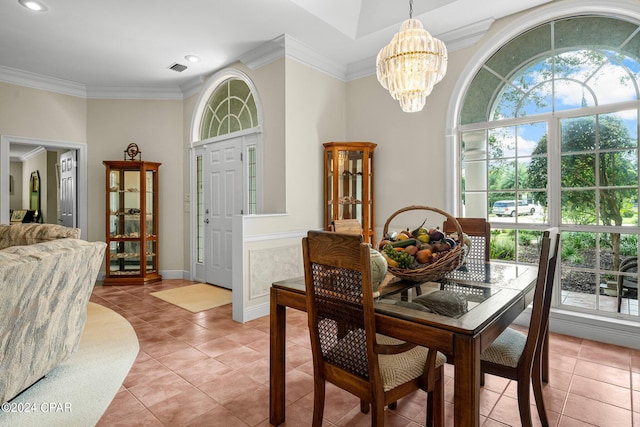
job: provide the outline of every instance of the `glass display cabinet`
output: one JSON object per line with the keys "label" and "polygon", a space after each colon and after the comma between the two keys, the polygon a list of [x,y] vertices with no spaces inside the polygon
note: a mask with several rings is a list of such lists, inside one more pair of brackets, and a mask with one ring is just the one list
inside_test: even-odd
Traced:
{"label": "glass display cabinet", "polygon": [[108,246],[106,253],[106,269],[104,284],[144,284],[156,282],[162,279],[158,269],[158,170],[160,163],[143,161],[125,160],[123,161],[103,161],[106,168],[106,241]]}
{"label": "glass display cabinet", "polygon": [[325,229],[329,231],[333,220],[355,219],[359,220],[363,230],[364,241],[374,244],[375,240],[374,230],[375,224],[374,182],[373,178],[374,168],[374,150],[377,144],[369,142],[329,142],[324,144],[324,191],[325,211],[324,215]]}

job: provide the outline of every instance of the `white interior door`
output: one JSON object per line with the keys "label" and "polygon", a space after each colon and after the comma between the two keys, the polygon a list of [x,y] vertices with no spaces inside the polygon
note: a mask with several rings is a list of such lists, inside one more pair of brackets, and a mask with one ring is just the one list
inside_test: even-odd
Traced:
{"label": "white interior door", "polygon": [[76,151],[72,150],[61,154],[59,159],[60,167],[60,223],[65,226],[70,227],[76,227],[76,213],[77,209],[76,194],[76,172],[77,166],[76,155]]}
{"label": "white interior door", "polygon": [[234,138],[228,140],[207,144],[203,158],[203,178],[205,237],[205,258],[206,282],[232,289],[232,221],[233,215],[242,213],[244,197],[242,159],[242,138]]}

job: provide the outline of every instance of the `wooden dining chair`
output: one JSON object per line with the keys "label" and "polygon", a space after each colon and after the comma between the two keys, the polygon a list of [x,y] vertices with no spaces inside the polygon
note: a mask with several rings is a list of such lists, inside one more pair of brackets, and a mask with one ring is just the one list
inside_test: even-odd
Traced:
{"label": "wooden dining chair", "polygon": [[362,413],[368,413],[371,406],[371,426],[384,426],[384,406],[395,408],[398,399],[419,389],[427,391],[427,426],[443,426],[444,416],[444,354],[376,333],[370,263],[369,247],[363,240],[361,236],[319,231],[309,231],[307,237],[303,238],[303,249],[307,308],[314,369],[314,395],[313,426],[318,427],[322,425],[325,396],[325,385],[328,381],[360,398]]}
{"label": "wooden dining chair", "polygon": [[530,386],[532,382],[538,413],[543,427],[549,426],[542,394],[542,355],[546,337],[553,285],[558,255],[559,233],[558,229],[554,227],[547,230],[543,233],[542,244],[538,273],[535,287],[532,312],[528,330],[526,336],[508,327],[494,342],[481,353],[481,370],[483,378],[485,373],[491,374],[517,381],[517,394],[521,423],[523,427],[528,427],[532,426],[530,403]]}
{"label": "wooden dining chair", "polygon": [[[490,258],[490,250],[491,228],[490,223],[484,218],[456,218],[464,233],[468,235],[471,241],[469,252],[466,258],[479,259],[484,259],[485,262],[489,262]],[[443,233],[447,234],[452,233],[457,231],[452,221],[446,219],[443,224]]]}
{"label": "wooden dining chair", "polygon": [[628,294],[630,296],[635,294],[638,299],[638,278],[637,274],[638,270],[638,259],[636,256],[627,258],[620,263],[619,272],[626,275],[618,275],[616,282],[617,296],[617,311],[620,312],[621,308],[622,298],[624,294]]}

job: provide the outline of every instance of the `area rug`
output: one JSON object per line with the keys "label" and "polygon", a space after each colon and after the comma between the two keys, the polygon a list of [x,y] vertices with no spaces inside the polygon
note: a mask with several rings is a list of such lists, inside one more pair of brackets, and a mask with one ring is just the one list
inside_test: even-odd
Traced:
{"label": "area rug", "polygon": [[6,407],[10,411],[0,411],[0,426],[22,427],[87,426],[96,425],[119,390],[138,354],[139,344],[136,334],[130,323],[119,314],[108,308],[89,302],[87,309],[87,319],[80,343],[78,351],[39,381],[13,399]]}
{"label": "area rug", "polygon": [[203,283],[198,284],[190,285],[168,290],[153,292],[150,295],[158,298],[194,313],[207,310],[219,306],[228,304],[232,302],[232,291],[212,285]]}

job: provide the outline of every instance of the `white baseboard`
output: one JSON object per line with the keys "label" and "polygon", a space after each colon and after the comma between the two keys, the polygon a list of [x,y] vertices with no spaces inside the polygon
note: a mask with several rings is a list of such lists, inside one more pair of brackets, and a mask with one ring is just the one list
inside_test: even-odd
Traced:
{"label": "white baseboard", "polygon": [[[620,319],[614,319],[596,316],[589,314],[563,310],[552,309],[549,321],[549,330],[552,332],[595,341],[637,349],[640,349],[640,324],[633,322]],[[528,325],[531,312],[529,307],[513,322],[522,325]]]}
{"label": "white baseboard", "polygon": [[270,315],[270,303],[269,302],[250,307],[243,310],[242,319],[242,323],[243,323],[262,317]]}

